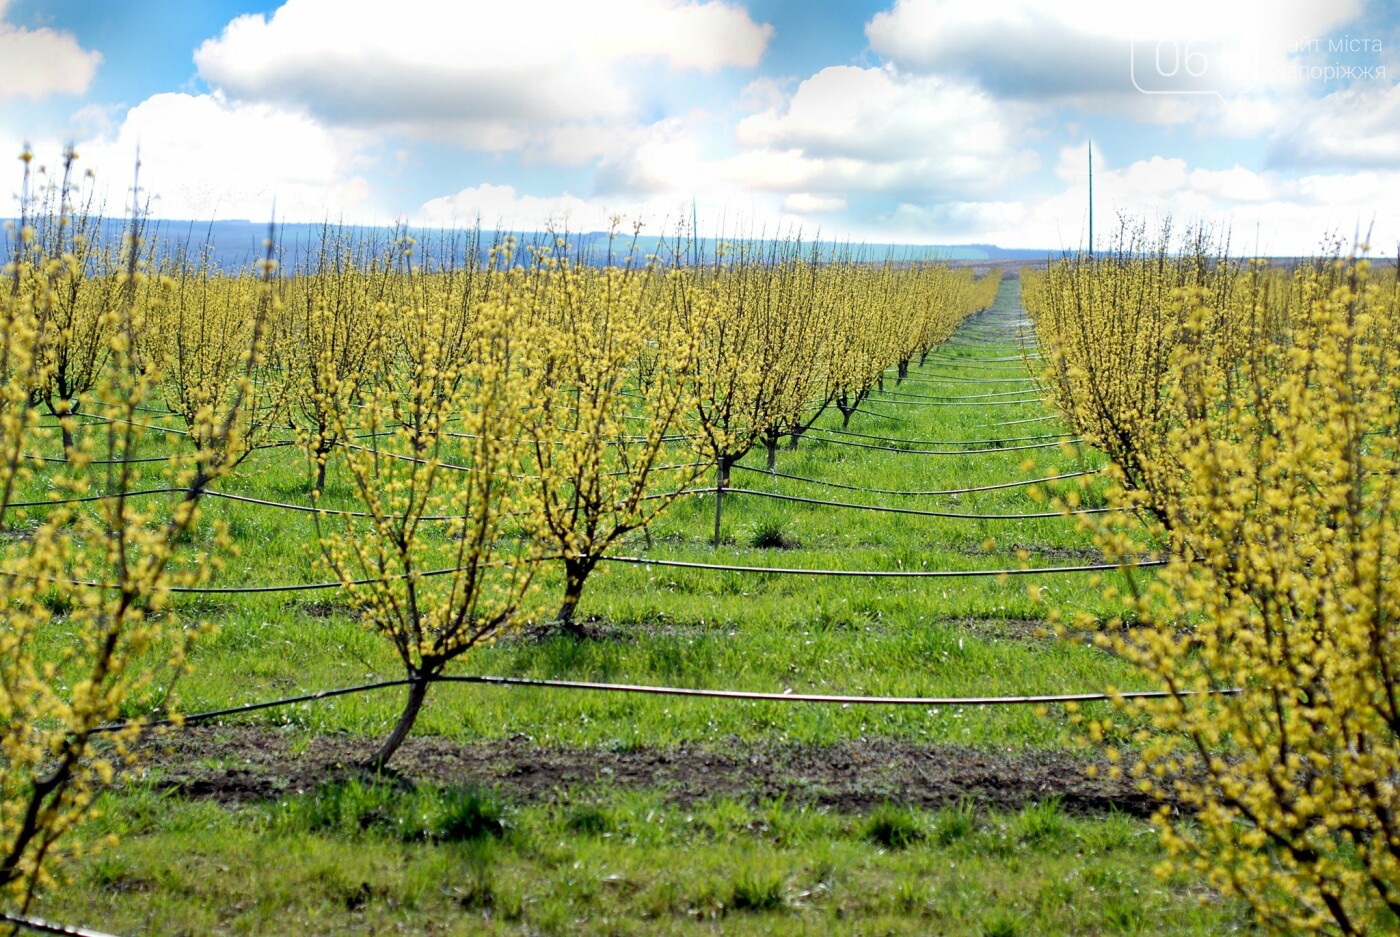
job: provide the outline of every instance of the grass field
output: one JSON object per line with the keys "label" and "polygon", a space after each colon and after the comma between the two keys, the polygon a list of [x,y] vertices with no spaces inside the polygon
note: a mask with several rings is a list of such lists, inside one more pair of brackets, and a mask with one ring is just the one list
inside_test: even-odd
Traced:
{"label": "grass field", "polygon": [[[166,735],[154,745],[146,772],[108,797],[99,827],[121,835],[119,844],[69,867],[71,882],[41,894],[36,913],[123,933],[668,933],[702,929],[741,933],[1224,933],[1250,930],[1246,911],[1187,880],[1155,877],[1161,852],[1144,816],[1152,807],[1125,782],[1089,774],[1097,753],[1079,742],[1064,706],[877,706],[738,701],[459,684],[435,686],[392,778],[363,779],[348,768],[398,716],[399,689],[268,709]],[[533,628],[465,656],[452,673],[795,693],[938,697],[1062,694],[1144,686],[1126,666],[1085,643],[1049,637],[1041,625],[1047,609],[1104,609],[1098,577],[1080,572],[1017,578],[837,578],[604,564],[579,605],[593,637],[581,642]],[[873,492],[968,489],[1099,468],[1102,460],[1054,437],[1059,427],[1028,380],[1018,280],[1006,280],[996,301],[896,386],[893,373],[842,434],[815,431],[778,457],[779,477],[763,473],[764,452],[750,453],[732,479],[739,488],[850,504],[980,515],[1034,514],[1047,509],[1025,486],[941,496]],[[850,570],[962,570],[1092,564],[1099,556],[1072,518],[976,519],[889,513],[728,493],[720,547],[710,546],[714,494],[685,497],[622,553],[698,563]],[[187,713],[399,677],[388,644],[355,621],[333,591],[203,597],[183,603],[187,614],[216,624],[179,689]],[[239,546],[219,586],[322,581],[309,515],[232,501],[209,502]],[[260,451],[221,492],[307,504],[307,467],[287,448]],[[1080,491],[1085,505],[1101,504],[1101,485],[1076,478],[1041,487]],[[354,507],[333,468],[323,507]],[[547,575],[538,588],[554,597],[562,586]],[[840,429],[834,410],[818,427]]]}

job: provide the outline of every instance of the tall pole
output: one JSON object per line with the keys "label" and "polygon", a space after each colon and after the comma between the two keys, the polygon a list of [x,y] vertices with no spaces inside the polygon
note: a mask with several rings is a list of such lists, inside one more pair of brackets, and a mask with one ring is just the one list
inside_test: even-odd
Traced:
{"label": "tall pole", "polygon": [[1089,256],[1093,257],[1094,246],[1093,223],[1094,218],[1093,209],[1093,185],[1092,176],[1093,172],[1092,151],[1092,140],[1088,144],[1088,248]]}

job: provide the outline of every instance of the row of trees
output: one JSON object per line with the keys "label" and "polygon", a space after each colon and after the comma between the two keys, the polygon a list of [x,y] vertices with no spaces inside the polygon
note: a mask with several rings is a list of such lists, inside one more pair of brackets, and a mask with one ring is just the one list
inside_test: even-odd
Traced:
{"label": "row of trees", "polygon": [[[578,603],[597,563],[617,541],[647,524],[712,468],[716,474],[716,540],[730,467],[757,445],[799,436],[836,398],[836,386],[862,397],[896,363],[950,334],[957,322],[989,301],[996,284],[943,268],[825,262],[796,241],[735,247],[706,264],[589,265],[567,255],[564,241],[520,255],[506,238],[485,252],[472,274],[418,269],[404,244],[397,273],[385,280],[401,297],[381,303],[374,318],[384,337],[359,367],[341,365],[325,352],[314,369],[329,377],[316,436],[304,436],[309,452],[342,460],[369,517],[322,521],[328,564],[342,577],[353,604],[392,640],[413,683],[401,720],[372,761],[383,765],[408,731],[429,684],[459,653],[494,636],[521,611],[542,558],[562,565],[563,594],[555,613],[540,616],[579,636]],[[884,332],[884,359],[850,353],[842,338]],[[300,276],[286,288],[324,290],[350,270]],[[329,343],[301,332],[285,344],[298,354]],[[871,304],[871,294],[892,297],[886,304]]]}
{"label": "row of trees", "polygon": [[1072,427],[1112,456],[1118,485],[1113,502],[1136,509],[1142,524],[1106,520],[1099,537],[1109,554],[1126,557],[1162,547],[1170,561],[1152,584],[1132,583],[1122,617],[1101,641],[1158,679],[1171,698],[1138,707],[1156,728],[1141,735],[1137,775],[1168,804],[1185,804],[1190,821],[1164,807],[1157,818],[1175,861],[1204,872],[1224,891],[1245,896],[1265,922],[1289,932],[1376,933],[1400,926],[1400,490],[1400,278],[1362,259],[1337,253],[1287,271],[1234,260],[1194,236],[1181,248],[1164,237],[1146,249],[1129,239],[1108,256],[1070,258],[1027,283],[1026,299],[1047,356],[1046,385]]}
{"label": "row of trees", "polygon": [[[0,623],[0,709],[6,720],[0,755],[0,883],[29,893],[64,835],[88,813],[93,797],[129,758],[141,721],[113,734],[105,724],[162,705],[199,629],[172,614],[170,588],[200,583],[219,563],[188,538],[201,496],[261,446],[294,446],[306,455],[308,494],[319,503],[329,484],[356,509],[315,514],[322,559],[366,623],[391,641],[411,682],[402,715],[368,763],[382,767],[406,737],[433,681],[455,657],[524,618],[546,619],[578,631],[575,610],[598,558],[621,538],[644,527],[712,467],[722,489],[730,466],[756,445],[798,438],[828,406],[854,407],[890,368],[928,351],[995,294],[996,282],[937,266],[824,257],[798,240],[729,246],[705,262],[684,262],[680,250],[662,260],[598,263],[570,253],[563,239],[524,250],[511,238],[463,235],[445,252],[423,252],[406,236],[380,240],[328,228],[314,253],[278,265],[273,250],[250,270],[226,272],[187,252],[160,253],[134,224],[121,245],[107,243],[77,201],[70,157],[60,182],[32,200],[26,182],[21,223],[8,233],[0,356],[0,525],[5,612]],[[563,566],[564,593],[549,615],[536,610],[536,572],[545,561]],[[169,488],[169,500],[136,502],[133,491]]]}
{"label": "row of trees", "polygon": [[[25,905],[57,857],[81,851],[81,838],[68,835],[90,816],[95,798],[134,757],[134,746],[146,723],[137,717],[117,732],[107,726],[128,711],[149,711],[166,698],[186,667],[186,653],[198,631],[171,613],[171,588],[200,585],[218,567],[218,558],[194,556],[186,534],[197,522],[199,501],[209,485],[229,473],[246,447],[241,418],[263,359],[261,345],[276,302],[270,278],[249,278],[242,345],[218,401],[201,409],[189,422],[202,447],[148,464],[142,460],[151,443],[141,414],[162,399],[175,365],[169,357],[142,354],[141,339],[179,300],[175,282],[148,275],[132,230],[124,247],[98,258],[84,239],[84,219],[69,216],[70,172],[65,172],[59,200],[66,207],[41,234],[23,223],[6,231],[11,250],[0,279],[0,711],[0,890]],[[171,493],[161,510],[147,510],[133,492],[155,486]],[[25,194],[31,179],[26,157]],[[59,419],[45,426],[44,413]]]}

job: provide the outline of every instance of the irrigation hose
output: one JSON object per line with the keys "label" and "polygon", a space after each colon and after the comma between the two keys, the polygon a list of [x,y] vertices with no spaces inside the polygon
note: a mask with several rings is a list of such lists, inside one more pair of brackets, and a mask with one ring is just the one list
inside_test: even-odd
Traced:
{"label": "irrigation hose", "polygon": [[[980,514],[934,511],[919,509],[849,503],[759,491],[736,487],[724,487],[725,493],[763,497],[783,501],[873,512],[968,520],[995,520],[1000,521],[1057,518],[1118,512],[1125,509],[1109,507],[1086,508],[1063,511],[1039,512],[1024,514]],[[702,489],[702,491],[712,491],[715,489]]]}
{"label": "irrigation hose", "polygon": [[1083,441],[1078,438],[1065,439],[1058,442],[1048,442],[1019,446],[997,447],[992,446],[981,448],[948,450],[892,447],[875,445],[843,440],[821,438],[814,440],[824,444],[860,448],[871,450],[926,455],[951,456],[990,453],[1000,453],[1052,448],[1057,447],[1065,443],[1075,444]]}
{"label": "irrigation hose", "polygon": [[0,911],[0,923],[32,932],[54,935],[67,935],[67,937],[114,937],[114,935],[77,926],[72,926],[53,922],[38,918],[22,917]]}
{"label": "irrigation hose", "polygon": [[1165,566],[1167,561],[1159,559],[1140,560],[1121,564],[1091,564],[1072,566],[986,570],[842,570],[745,566],[656,559],[645,557],[604,555],[600,561],[639,565],[714,571],[787,575],[884,578],[963,578],[1035,575],[1087,572],[1104,572]]}
{"label": "irrigation hose", "polygon": [[758,474],[767,475],[821,486],[865,493],[901,496],[928,497],[950,496],[1019,487],[1097,474],[1101,471],[1080,471],[1025,480],[966,488],[934,490],[912,490],[872,488],[833,482],[736,464],[731,468]]}
{"label": "irrigation hose", "polygon": [[967,445],[995,447],[1005,443],[1057,439],[1068,435],[1067,433],[1041,434],[1021,437],[999,438],[988,438],[965,440],[943,440],[903,439],[892,437],[859,433],[853,431],[813,427],[808,430],[826,434],[868,439],[891,443],[898,443],[914,446]]}
{"label": "irrigation hose", "polygon": [[177,720],[168,718],[110,723],[94,728],[92,733],[111,733],[138,726],[144,729],[175,726],[187,726],[230,716],[408,685],[425,680],[430,683],[450,683],[628,693],[636,694],[774,702],[855,705],[883,705],[941,707],[1039,705],[1199,696],[1238,695],[1242,690],[1233,688],[1199,691],[1126,691],[1008,696],[952,697],[921,697],[809,694],[678,687],[642,684],[622,684],[484,675],[438,675],[430,678],[400,678],[183,715]]}

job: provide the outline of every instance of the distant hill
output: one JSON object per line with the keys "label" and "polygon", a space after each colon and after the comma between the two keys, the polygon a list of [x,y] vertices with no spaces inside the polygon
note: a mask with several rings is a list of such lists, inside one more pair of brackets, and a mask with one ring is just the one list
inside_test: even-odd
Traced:
{"label": "distant hill", "polygon": [[[499,232],[416,228],[361,227],[300,223],[275,225],[275,252],[283,268],[301,268],[318,254],[325,236],[343,236],[362,245],[372,245],[376,252],[386,250],[396,236],[409,235],[419,242],[415,251],[420,263],[433,265],[464,262],[474,244],[484,251],[496,240]],[[231,271],[249,267],[267,255],[268,223],[242,220],[203,222],[158,220],[149,222],[144,237],[163,257],[198,257],[206,252],[212,264]],[[828,241],[802,244],[804,254],[814,250],[823,259],[849,258],[867,261],[893,260],[897,262],[943,261],[969,263],[1038,262],[1057,252],[1044,249],[1008,249],[989,244],[926,245],[894,244],[864,244]],[[679,243],[673,238],[588,232],[567,235],[568,255],[592,264],[642,262],[652,256],[668,261],[679,255],[712,261],[721,242],[714,238],[688,239]],[[542,232],[513,232],[517,242],[517,260],[524,259],[526,248],[547,246],[556,251],[549,234]],[[112,245],[119,245],[129,225],[125,220],[103,219],[99,224],[102,238]],[[746,242],[750,248],[771,249],[771,243]],[[7,239],[5,256],[13,249]]]}

